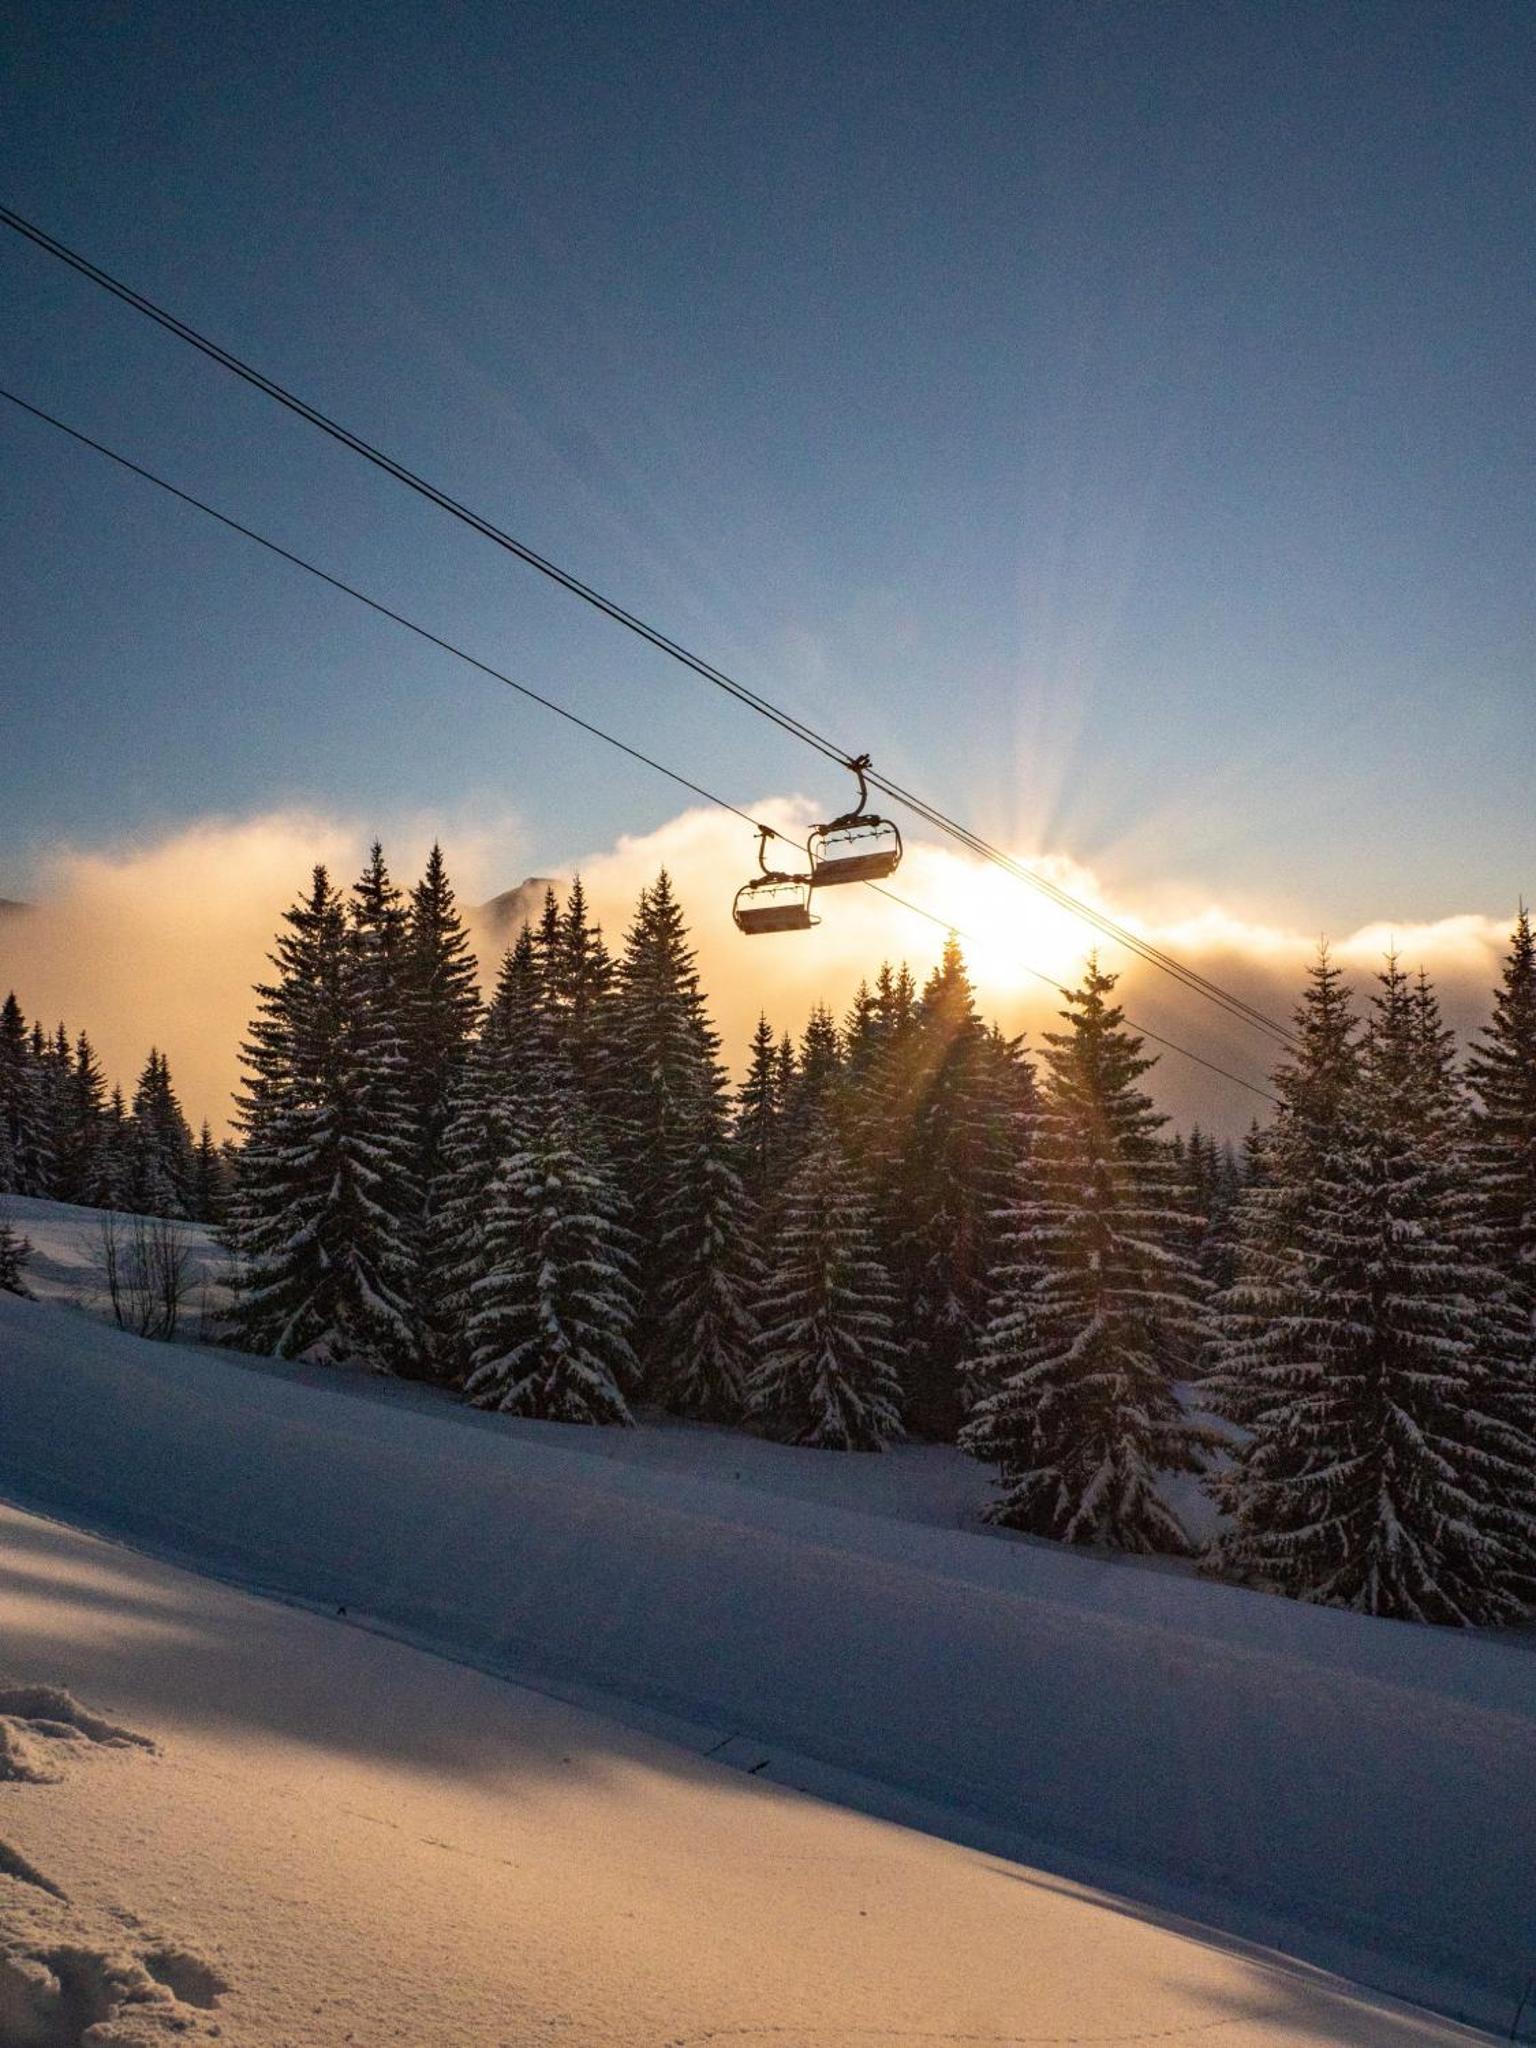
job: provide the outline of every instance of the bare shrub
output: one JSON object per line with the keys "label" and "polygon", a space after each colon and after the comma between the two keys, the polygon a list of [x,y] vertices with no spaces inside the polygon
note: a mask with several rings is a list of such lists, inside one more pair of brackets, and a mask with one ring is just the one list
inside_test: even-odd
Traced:
{"label": "bare shrub", "polygon": [[175,1337],[183,1306],[196,1284],[191,1251],[169,1219],[138,1216],[125,1217],[109,1211],[102,1215],[99,1233],[98,1268],[116,1325],[138,1335],[167,1341]]}

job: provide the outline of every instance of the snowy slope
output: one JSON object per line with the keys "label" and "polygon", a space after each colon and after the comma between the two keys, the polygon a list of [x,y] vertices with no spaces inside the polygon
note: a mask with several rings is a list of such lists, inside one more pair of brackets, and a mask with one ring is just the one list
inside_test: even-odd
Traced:
{"label": "snowy slope", "polygon": [[[1034,1871],[822,1804],[554,1702],[327,1620],[258,1601],[67,1530],[0,1509],[0,1641],[31,1692],[0,1682],[0,1733],[27,1744],[40,1769],[1,1785],[0,2039],[7,2048],[73,2048],[87,2020],[101,2048],[218,2038],[233,2048],[338,2048],[344,2043],[470,2048],[562,2041],[576,2048],[689,2048],[767,2040],[784,2048],[880,2048],[880,2044],[1205,2041],[1258,2048],[1449,2048],[1484,2037],[1366,1997],[1303,1966],[1080,1891]],[[35,1690],[43,1677],[116,1725]]]}
{"label": "snowy slope", "polygon": [[[33,1247],[26,1271],[27,1286],[38,1299],[81,1308],[104,1317],[110,1317],[102,1258],[103,1210],[29,1197],[0,1195],[0,1219],[9,1222]],[[216,1318],[228,1295],[224,1282],[229,1260],[205,1225],[175,1219],[164,1225],[188,1251],[189,1290],[183,1313],[183,1334],[191,1338]],[[121,1215],[114,1220],[122,1231],[131,1231],[137,1218]]]}
{"label": "snowy slope", "polygon": [[1524,1647],[1355,1618],[1034,1545],[848,1511],[712,1476],[607,1457],[610,1437],[350,1394],[346,1377],[141,1342],[43,1305],[0,1299],[0,1493],[228,1577],[269,1588],[617,1712],[777,1776],[1216,1924],[1506,2031],[1536,1958],[1536,1661]]}

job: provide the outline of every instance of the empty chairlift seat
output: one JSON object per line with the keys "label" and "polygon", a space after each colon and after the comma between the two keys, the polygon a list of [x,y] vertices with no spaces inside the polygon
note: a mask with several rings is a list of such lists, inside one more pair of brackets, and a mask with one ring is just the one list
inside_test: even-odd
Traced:
{"label": "empty chairlift seat", "polygon": [[865,772],[869,765],[869,755],[862,755],[847,763],[859,782],[859,802],[853,810],[815,828],[807,845],[811,884],[816,888],[837,884],[880,880],[892,874],[900,863],[903,850],[901,836],[895,824],[868,812]]}
{"label": "empty chairlift seat", "polygon": [[821,922],[810,910],[811,876],[795,875],[767,868],[765,856],[767,840],[771,835],[765,827],[759,833],[758,861],[763,872],[737,890],[733,906],[733,919],[738,929],[748,935],[807,930]]}

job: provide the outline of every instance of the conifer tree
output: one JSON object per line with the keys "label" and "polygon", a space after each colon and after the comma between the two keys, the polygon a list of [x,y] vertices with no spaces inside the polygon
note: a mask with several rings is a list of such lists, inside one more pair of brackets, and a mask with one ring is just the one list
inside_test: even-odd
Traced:
{"label": "conifer tree", "polygon": [[[1249,1174],[1230,1143],[1217,1147],[1213,1141],[1207,1141],[1208,1207],[1197,1260],[1203,1277],[1211,1288],[1217,1292],[1230,1286],[1236,1274],[1236,1254],[1237,1206]],[[1243,1158],[1247,1161],[1260,1140],[1259,1127],[1255,1121],[1245,1142]]]}
{"label": "conifer tree", "polygon": [[86,1200],[93,1206],[118,1211],[128,1210],[131,1205],[133,1186],[133,1151],[132,1128],[121,1087],[114,1085],[104,1108],[95,1156],[92,1165],[90,1191]]}
{"label": "conifer tree", "polygon": [[286,914],[273,956],[277,979],[257,990],[259,1005],[243,1054],[247,1080],[236,1107],[244,1142],[226,1235],[237,1258],[234,1327],[248,1347],[276,1355],[355,1359],[386,1369],[410,1352],[417,1339],[408,1314],[408,1250],[401,1221],[400,1191],[408,1178],[408,1127],[400,1117],[399,1006],[392,999],[399,923],[381,859],[376,855],[358,892],[352,922],[324,867],[315,868],[309,893]]}
{"label": "conifer tree", "polygon": [[737,1092],[734,1122],[735,1155],[740,1178],[757,1215],[762,1217],[779,1189],[783,1170],[785,1147],[785,1111],[775,1037],[765,1015],[760,1016],[750,1044],[747,1071]]}
{"label": "conifer tree", "polygon": [[403,1032],[415,1127],[413,1175],[427,1207],[441,1168],[441,1151],[455,1088],[464,1070],[480,1012],[475,962],[439,844],[433,843],[421,881],[411,890],[402,973]]}
{"label": "conifer tree", "polygon": [[432,1378],[452,1377],[452,1332],[457,1318],[445,1299],[444,1245],[451,1233],[443,1218],[444,1205],[452,1200],[449,1126],[463,1108],[480,1004],[475,962],[439,844],[433,844],[422,879],[411,892],[401,980],[406,1081],[411,1120],[411,1172],[417,1212],[411,1219],[413,1258],[411,1318],[417,1341],[402,1358],[401,1370]]}
{"label": "conifer tree", "polygon": [[1518,1448],[1488,1410],[1486,1346],[1501,1320],[1503,1289],[1467,1231],[1469,1204],[1448,1122],[1453,1110],[1438,1021],[1426,983],[1416,997],[1394,958],[1381,977],[1357,1077],[1328,1120],[1326,1142],[1312,1160],[1305,1205],[1291,1201],[1285,1241],[1263,1232],[1241,1244],[1238,1282],[1222,1302],[1222,1343],[1208,1392],[1246,1434],[1214,1490],[1234,1521],[1218,1547],[1218,1562],[1301,1598],[1417,1621],[1474,1624],[1510,1619],[1520,1610],[1509,1586],[1523,1518],[1509,1504]]}
{"label": "conifer tree", "polygon": [[560,922],[550,987],[560,1040],[578,1097],[602,1122],[602,1109],[613,1093],[608,1065],[612,1056],[614,965],[603,938],[601,927],[592,922],[580,874],[573,876]]}
{"label": "conifer tree", "polygon": [[[68,1067],[68,1042],[63,1023],[58,1024],[52,1034],[45,1032],[40,1019],[33,1022],[28,1040],[27,1064],[30,1075],[37,1143],[35,1151],[35,1193],[49,1199],[59,1199],[60,1178],[59,1157],[64,1121],[64,1099]],[[60,1059],[59,1044],[62,1037],[67,1052],[63,1063]]]}
{"label": "conifer tree", "polygon": [[792,1037],[786,1030],[780,1037],[776,1050],[777,1084],[780,1104],[787,1105],[793,1093],[796,1075],[796,1055]]}
{"label": "conifer tree", "polygon": [[1111,1001],[1115,979],[1090,960],[1082,988],[1068,995],[1067,1030],[1045,1034],[1042,1100],[1032,1154],[1018,1169],[987,1315],[967,1370],[979,1398],[960,1438],[967,1451],[999,1468],[1000,1494],[986,1512],[991,1520],[1069,1542],[1106,1543],[1130,1551],[1188,1552],[1190,1537],[1157,1488],[1159,1473],[1198,1471],[1213,1434],[1187,1421],[1173,1385],[1179,1359],[1204,1333],[1203,1287],[1180,1242],[1183,1226],[1161,1118],[1137,1083],[1154,1064]]}
{"label": "conifer tree", "polygon": [[625,1425],[632,1421],[621,1389],[636,1367],[629,1339],[634,1310],[633,1263],[620,1217],[620,1199],[592,1118],[579,1101],[572,1074],[557,1046],[548,1045],[534,1084],[519,1106],[512,1150],[492,1181],[485,1224],[483,1270],[472,1286],[468,1333],[472,1356],[465,1397],[478,1406],[555,1421]]}
{"label": "conifer tree", "polygon": [[918,1018],[916,985],[905,963],[894,972],[887,961],[879,969],[871,1007],[861,1015],[859,1005],[850,1021],[852,1035],[844,1093],[843,1129],[851,1161],[870,1197],[879,1256],[894,1278],[899,1269],[905,1238],[901,1170],[910,1134],[916,1085],[915,1064]]}
{"label": "conifer tree", "polygon": [[4,1215],[0,1213],[0,1292],[30,1299],[31,1295],[25,1281],[25,1268],[32,1253],[31,1242],[20,1234]]}
{"label": "conifer tree", "polygon": [[963,1413],[962,1365],[973,1352],[985,1311],[995,1248],[996,1220],[1019,1150],[1018,1081],[976,1012],[974,994],[958,944],[952,935],[920,1001],[897,1191],[896,1271],[901,1281],[908,1420],[915,1432],[953,1440]]}
{"label": "conifer tree", "polygon": [[900,1436],[900,1388],[890,1321],[893,1291],[876,1254],[869,1214],[830,1116],[824,1117],[805,1145],[785,1192],[764,1280],[758,1362],[750,1386],[751,1413],[764,1430],[790,1443],[847,1451],[878,1451]]}
{"label": "conifer tree", "polygon": [[95,1200],[98,1156],[102,1139],[105,1110],[105,1086],[101,1068],[86,1032],[79,1032],[62,1085],[56,1180],[60,1200],[91,1205]]}
{"label": "conifer tree", "polygon": [[665,1275],[658,1297],[660,1316],[653,1346],[650,1382],[658,1398],[672,1411],[705,1420],[733,1423],[742,1417],[758,1333],[752,1303],[759,1281],[759,1265],[751,1229],[751,1209],[733,1162],[725,1126],[722,1076],[703,1106],[680,1157],[681,1171],[664,1212],[660,1249]]}
{"label": "conifer tree", "polygon": [[0,1007],[0,1122],[4,1128],[11,1192],[34,1197],[49,1193],[53,1172],[51,1141],[44,1110],[42,1070],[34,1037],[30,1034],[14,991]]}
{"label": "conifer tree", "polygon": [[793,1157],[808,1143],[818,1138],[826,1121],[839,1121],[843,1072],[843,1048],[840,1032],[827,1006],[819,1003],[813,1006],[798,1049],[793,1080],[785,1106],[789,1155]]}
{"label": "conifer tree", "polygon": [[131,1173],[129,1202],[138,1213],[170,1218],[188,1216],[191,1192],[193,1144],[190,1128],[171,1079],[167,1058],[152,1047],[136,1088],[131,1111],[130,1142]]}
{"label": "conifer tree", "polygon": [[474,1287],[485,1271],[486,1221],[492,1184],[514,1148],[520,1113],[538,1073],[543,1015],[543,980],[531,930],[525,923],[515,944],[505,953],[481,1027],[456,1082],[443,1141],[439,1187],[424,1236],[419,1287],[429,1372],[441,1382],[460,1384],[469,1368],[468,1328]]}
{"label": "conifer tree", "polygon": [[13,990],[0,1008],[0,1193],[29,1192],[21,1187],[23,1130],[31,1112],[26,1024]]}
{"label": "conifer tree", "polygon": [[348,1112],[339,1137],[353,1199],[349,1245],[357,1287],[353,1308],[358,1342],[371,1358],[393,1372],[409,1372],[417,1365],[423,1348],[416,1320],[416,1266],[421,1192],[416,1173],[419,1152],[415,1079],[410,1066],[411,978],[409,912],[389,876],[380,844],[376,841],[352,892],[343,984],[343,1088]]}
{"label": "conifer tree", "polygon": [[719,1060],[719,1041],[706,1015],[693,950],[666,870],[641,895],[620,963],[612,1009],[612,1084],[608,1128],[638,1241],[640,1296],[635,1335],[643,1389],[685,1413],[725,1414],[737,1403],[751,1362],[752,1255],[748,1204],[730,1160],[725,1076]]}
{"label": "conifer tree", "polygon": [[1471,1161],[1478,1181],[1491,1260],[1503,1272],[1536,1342],[1536,938],[1528,911],[1522,904],[1503,967],[1490,1023],[1479,1033],[1468,1061],[1468,1078],[1476,1098]]}
{"label": "conifer tree", "polygon": [[873,1063],[880,1042],[881,1026],[879,997],[862,978],[841,1030],[844,1079],[850,1089],[855,1088]]}
{"label": "conifer tree", "polygon": [[217,1225],[223,1221],[225,1208],[224,1166],[220,1150],[214,1141],[209,1123],[205,1119],[201,1126],[193,1157],[190,1214],[199,1222]]}
{"label": "conifer tree", "polygon": [[1238,1222],[1238,1235],[1246,1244],[1262,1241],[1282,1253],[1309,1207],[1314,1179],[1331,1157],[1360,1075],[1359,1025],[1352,1008],[1352,991],[1332,963],[1326,942],[1308,970],[1308,983],[1293,1017],[1296,1053],[1275,1072],[1274,1081],[1280,1104],[1279,1115],[1263,1134],[1255,1156],[1263,1171],[1254,1174]]}

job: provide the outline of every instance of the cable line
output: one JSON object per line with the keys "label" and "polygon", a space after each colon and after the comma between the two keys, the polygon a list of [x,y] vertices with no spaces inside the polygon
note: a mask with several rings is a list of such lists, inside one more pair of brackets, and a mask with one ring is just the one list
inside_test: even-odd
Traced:
{"label": "cable line", "polygon": [[44,410],[0,386],[0,398],[50,426],[238,534],[505,685],[587,733],[603,741],[697,795],[729,811],[756,830],[777,838],[783,836],[732,804],[528,686],[516,680],[351,585]]}
{"label": "cable line", "polygon": [[[463,523],[829,760],[847,766],[853,755],[803,720],[737,680],[433,484],[13,210],[0,205],[1,223]],[[1290,1032],[1263,1011],[1071,894],[903,786],[867,770],[868,783],[980,857],[1032,887],[1237,1020],[1262,1031],[1283,1046],[1294,1046]]]}
{"label": "cable line", "polygon": [[[265,550],[534,703],[698,797],[743,821],[761,834],[798,847],[799,842],[756,819],[734,803],[498,669],[370,595],[1,385],[0,399]],[[1197,1064],[1272,1102],[1267,1091],[1172,1040],[1147,1030],[1143,1034]],[[866,885],[912,913],[966,936],[951,922],[876,883]],[[1068,991],[1044,972],[1020,961],[1028,972],[1065,995]]]}

